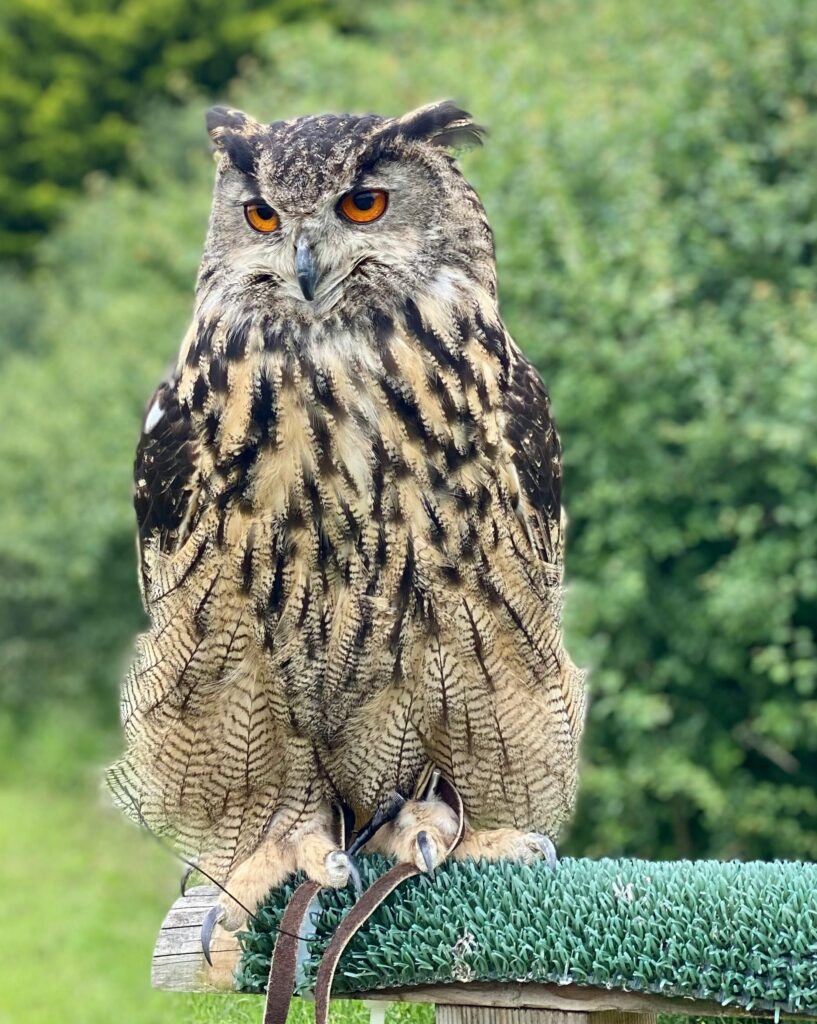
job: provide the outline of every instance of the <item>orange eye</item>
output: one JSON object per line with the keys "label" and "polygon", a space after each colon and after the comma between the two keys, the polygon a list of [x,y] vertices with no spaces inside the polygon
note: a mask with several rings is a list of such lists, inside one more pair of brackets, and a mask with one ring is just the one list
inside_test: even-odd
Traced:
{"label": "orange eye", "polygon": [[346,219],[354,223],[370,223],[380,218],[386,210],[388,203],[388,193],[383,190],[364,190],[349,193],[340,200],[338,209]]}
{"label": "orange eye", "polygon": [[263,233],[270,233],[278,228],[280,221],[278,215],[274,209],[266,204],[258,202],[250,202],[244,205],[245,217],[249,225],[256,231]]}

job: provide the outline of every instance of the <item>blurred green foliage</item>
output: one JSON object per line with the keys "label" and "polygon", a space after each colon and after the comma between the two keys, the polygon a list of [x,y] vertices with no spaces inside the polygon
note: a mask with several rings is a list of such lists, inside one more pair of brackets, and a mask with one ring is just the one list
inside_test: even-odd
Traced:
{"label": "blurred green foliage", "polygon": [[135,116],[157,97],[185,98],[192,90],[220,89],[234,75],[239,58],[256,53],[264,39],[277,27],[294,20],[316,16],[342,23],[341,0],[65,0],[5,0],[0,7],[0,208],[5,209],[0,230],[0,258],[25,254],[77,192],[89,171],[121,169],[137,131]]}
{"label": "blurred green foliage", "polygon": [[[567,624],[573,658],[590,666],[591,705],[580,805],[565,851],[595,855],[817,857],[817,336],[815,265],[817,217],[817,5],[796,0],[653,4],[633,0],[456,6],[455,12],[423,1],[367,14],[364,34],[347,35],[321,24],[275,32],[230,98],[264,120],[327,108],[395,112],[451,94],[491,128],[487,146],[463,160],[496,228],[503,318],[550,384],[565,449],[565,496],[569,517]],[[0,278],[0,402],[7,427],[0,434],[0,669],[12,735],[56,712],[75,731],[115,725],[117,683],[140,620],[133,555],[130,469],[141,407],[174,352],[186,322],[208,208],[211,168],[200,103],[154,110],[132,145],[128,175],[111,182],[99,176],[41,248],[33,276]]]}

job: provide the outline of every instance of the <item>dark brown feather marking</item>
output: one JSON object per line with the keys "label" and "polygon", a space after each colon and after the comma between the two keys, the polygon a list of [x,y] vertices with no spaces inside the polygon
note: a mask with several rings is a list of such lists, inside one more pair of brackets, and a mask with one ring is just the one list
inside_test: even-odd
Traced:
{"label": "dark brown feather marking", "polygon": [[189,421],[180,406],[172,382],[165,382],[157,389],[149,407],[151,415],[159,408],[159,418],[149,433],[143,431],[137,448],[134,470],[135,485],[134,500],[139,536],[145,585],[149,583],[144,556],[147,546],[154,540],[161,551],[172,551],[185,540],[181,532],[182,525],[189,517],[195,488],[197,447]]}
{"label": "dark brown feather marking", "polygon": [[558,523],[560,514],[561,468],[561,449],[551,416],[549,396],[537,372],[522,356],[513,365],[505,400],[506,435],[513,449],[512,457],[525,495],[534,508],[542,511],[547,518]]}

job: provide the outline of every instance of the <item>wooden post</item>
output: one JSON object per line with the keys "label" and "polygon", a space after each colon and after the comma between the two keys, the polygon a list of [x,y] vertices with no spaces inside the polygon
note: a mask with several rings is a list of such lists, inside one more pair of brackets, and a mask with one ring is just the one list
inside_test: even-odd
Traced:
{"label": "wooden post", "polygon": [[206,963],[201,946],[201,927],[205,916],[216,902],[219,894],[215,886],[198,886],[190,888],[184,896],[176,900],[164,920],[154,951],[152,966],[152,988],[171,991],[200,992],[234,991],[233,973],[240,960],[240,948],[235,937],[217,926],[211,944],[212,967]]}
{"label": "wooden post", "polygon": [[363,1004],[369,1011],[369,1024],[385,1024],[385,1017],[387,1009],[391,1004],[388,1002],[378,1001],[362,1000]]}
{"label": "wooden post", "polygon": [[588,1011],[569,1011],[550,1009],[532,1009],[500,1006],[478,1006],[437,1004],[435,1008],[436,1014],[436,1024],[655,1024],[657,1015],[653,1013],[633,1013],[617,1011],[592,1012]]}

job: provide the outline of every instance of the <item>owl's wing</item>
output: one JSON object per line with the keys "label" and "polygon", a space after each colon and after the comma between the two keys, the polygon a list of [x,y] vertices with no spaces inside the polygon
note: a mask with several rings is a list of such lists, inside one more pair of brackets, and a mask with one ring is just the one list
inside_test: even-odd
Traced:
{"label": "owl's wing", "polygon": [[151,554],[157,550],[165,554],[177,550],[188,536],[199,493],[198,444],[193,434],[189,417],[179,404],[174,378],[170,378],[160,384],[147,407],[134,465],[134,503],[137,520],[137,543],[141,592],[147,609],[149,603]]}
{"label": "owl's wing", "polygon": [[[234,865],[253,849],[280,789],[285,745],[268,700],[268,693],[244,662],[251,632],[243,623],[247,605],[235,601],[235,584],[223,555],[209,548],[208,538],[195,536],[202,517],[209,509],[203,468],[204,448],[185,404],[179,402],[177,379],[172,378],[159,385],[147,408],[135,461],[135,502],[141,588],[152,623],[137,641],[137,652],[122,687],[121,712],[127,743],[126,754],[106,773],[115,803],[131,817],[164,837],[218,878],[226,880]],[[237,688],[221,686],[223,679],[232,679]],[[249,694],[246,706],[239,692]]]}
{"label": "owl's wing", "polygon": [[452,591],[439,588],[435,596],[442,612],[437,618],[445,624],[425,646],[425,692],[439,694],[440,714],[417,727],[430,757],[459,790],[473,828],[510,827],[539,831],[553,838],[573,805],[576,776],[576,750],[584,712],[583,678],[564,648],[560,618],[562,589],[561,448],[551,414],[549,397],[537,371],[506,335],[507,366],[498,421],[513,473],[502,459],[501,480],[510,497],[484,518],[475,584]]}
{"label": "owl's wing", "polygon": [[562,555],[561,506],[561,446],[551,414],[549,396],[537,369],[519,352],[510,367],[508,384],[505,391],[505,436],[512,449],[512,459],[517,473],[521,493],[517,514],[523,523],[535,548],[546,562],[559,563]]}

